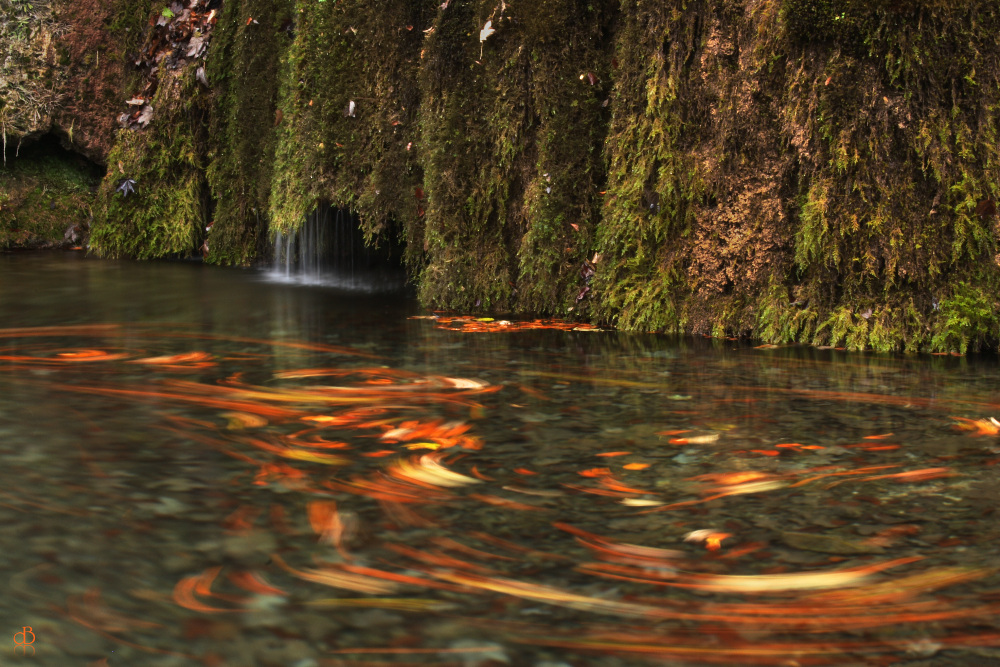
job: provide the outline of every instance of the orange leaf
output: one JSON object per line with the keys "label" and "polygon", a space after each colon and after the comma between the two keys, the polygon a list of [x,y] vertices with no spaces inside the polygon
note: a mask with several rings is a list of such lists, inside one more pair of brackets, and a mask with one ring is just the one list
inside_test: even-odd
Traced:
{"label": "orange leaf", "polygon": [[176,585],[173,592],[173,599],[178,605],[191,610],[206,613],[220,613],[235,610],[207,606],[199,601],[195,596],[196,591],[202,594],[210,593],[210,585],[222,568],[216,567],[205,571],[203,574],[187,577],[179,581]]}
{"label": "orange leaf", "polygon": [[260,574],[249,571],[230,573],[228,577],[234,584],[248,591],[264,595],[288,596],[286,592],[267,583]]}
{"label": "orange leaf", "polygon": [[901,482],[915,482],[924,481],[951,476],[955,474],[950,468],[943,467],[907,471],[898,473],[881,475],[863,478],[862,481],[867,481],[881,479],[894,479]]}

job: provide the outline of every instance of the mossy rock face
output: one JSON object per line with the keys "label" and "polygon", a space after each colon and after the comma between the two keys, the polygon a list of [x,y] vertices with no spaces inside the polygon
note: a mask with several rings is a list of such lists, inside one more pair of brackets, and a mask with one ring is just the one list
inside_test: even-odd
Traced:
{"label": "mossy rock face", "polygon": [[[95,203],[94,192],[117,129],[116,117],[123,108],[130,79],[125,66],[125,53],[143,38],[149,2],[129,0],[93,0],[84,10],[67,0],[0,0],[0,131],[4,161],[0,169],[0,248],[79,244],[86,240]],[[62,151],[56,143],[78,155]]]}
{"label": "mossy rock face", "polygon": [[785,0],[782,7],[782,18],[790,40],[805,44],[820,42],[833,42],[852,45],[860,37],[859,22],[861,10],[861,3],[854,0]]}
{"label": "mossy rock face", "polygon": [[0,164],[0,249],[49,247],[84,243],[89,231],[95,189],[100,181],[99,170],[82,158],[66,152],[51,142],[35,144],[23,149],[17,157],[10,156],[6,163]]}
{"label": "mossy rock face", "polygon": [[[997,205],[1000,200],[1000,54],[996,47],[1000,10],[994,1],[902,0],[664,0],[658,3],[611,0],[412,0],[316,2],[312,0],[230,0],[224,3],[206,65],[210,91],[183,67],[159,83],[150,127],[118,132],[95,214],[94,248],[108,256],[152,257],[206,251],[208,262],[244,265],[266,256],[273,234],[293,232],[315,208],[328,205],[355,213],[369,243],[403,242],[409,270],[424,304],[440,308],[580,317],[632,329],[727,335],[878,350],[973,350],[997,343],[1000,326]],[[136,180],[139,194],[125,198],[116,189],[124,177]]]}
{"label": "mossy rock face", "polygon": [[59,136],[64,146],[82,154],[92,161],[105,164],[119,128],[118,115],[125,110],[125,100],[141,92],[140,78],[135,70],[133,58],[144,38],[152,5],[151,0],[89,0],[84,11],[75,0],[52,0],[53,14],[63,31],[53,39],[54,59],[53,67],[65,77],[50,130]]}
{"label": "mossy rock face", "polygon": [[[466,3],[438,12],[426,45],[422,65],[422,155],[429,203],[424,241],[428,259],[420,278],[420,294],[424,301],[442,306],[566,314],[576,307],[581,313],[590,302],[576,303],[588,291],[589,265],[599,214],[599,193],[605,177],[601,148],[609,111],[607,95],[611,78],[610,31],[616,3],[546,0],[532,3]],[[494,34],[481,33],[488,21]]]}
{"label": "mossy rock face", "polygon": [[218,264],[245,265],[269,251],[269,204],[274,165],[277,134],[281,119],[277,112],[281,59],[293,40],[292,4],[269,0],[253,0],[244,2],[226,2],[215,29],[207,69],[215,95],[210,111],[209,158],[207,174],[215,209],[208,241],[207,261]]}
{"label": "mossy rock face", "polygon": [[92,161],[103,163],[111,147],[117,127],[116,117],[124,107],[133,78],[126,66],[127,53],[135,49],[143,38],[150,7],[148,0],[92,0],[82,10],[79,4],[68,0],[0,0],[0,126],[5,150],[31,142],[49,133],[59,137],[64,146],[82,154]]}
{"label": "mossy rock face", "polygon": [[[209,202],[205,170],[205,156],[207,152],[207,96],[197,78],[197,63],[191,63],[185,68],[161,74],[157,90],[150,104],[155,114],[153,122],[144,130],[122,129],[109,156],[110,168],[100,187],[90,248],[103,257],[129,257],[143,259],[173,256],[188,256],[198,253],[204,238]],[[123,187],[126,180],[134,181],[134,188]]]}
{"label": "mossy rock face", "polygon": [[294,230],[321,202],[358,213],[366,237],[375,245],[382,239],[403,239],[410,250],[407,259],[413,267],[420,262],[424,206],[420,160],[422,145],[419,111],[418,71],[426,30],[439,2],[403,0],[372,3],[361,0],[346,0],[336,3],[294,2],[288,29],[293,36],[282,63],[279,99],[274,119],[277,136],[269,211],[271,232]]}
{"label": "mossy rock face", "polygon": [[[994,292],[998,277],[995,206],[998,182],[996,109],[1000,99],[1000,62],[993,44],[999,9],[987,1],[957,5],[880,3],[667,3],[623,12],[617,48],[623,66],[613,91],[615,108],[606,149],[609,167],[608,206],[597,237],[604,259],[598,268],[600,315],[625,327],[718,334],[751,334],[772,342],[799,341],[861,349],[971,349],[996,340],[997,314],[981,297],[955,296],[962,282],[983,294]],[[808,42],[802,33],[843,14],[860,38],[845,49],[843,33]]]}
{"label": "mossy rock face", "polygon": [[64,70],[55,67],[56,55],[54,41],[61,28],[48,3],[40,3],[29,0],[0,0],[0,131],[3,135],[4,153],[9,139],[16,141],[26,136],[44,133],[51,124],[55,107],[59,100],[62,84],[67,76]]}
{"label": "mossy rock face", "polygon": [[612,93],[613,116],[605,149],[609,172],[603,219],[598,231],[597,310],[602,317],[627,328],[722,334],[750,329],[758,296],[776,279],[781,281],[790,269],[789,240],[794,232],[794,219],[788,203],[794,192],[794,157],[785,150],[787,139],[781,135],[781,79],[785,65],[781,35],[774,30],[779,21],[778,4],[760,4],[752,15],[721,3],[702,3],[684,12],[678,3],[666,3],[623,14],[617,38],[615,87]]}

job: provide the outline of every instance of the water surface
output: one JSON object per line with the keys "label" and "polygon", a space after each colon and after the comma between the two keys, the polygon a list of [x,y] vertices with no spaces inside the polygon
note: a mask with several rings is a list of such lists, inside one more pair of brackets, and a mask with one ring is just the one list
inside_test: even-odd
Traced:
{"label": "water surface", "polygon": [[571,325],[430,317],[407,294],[385,295],[268,282],[263,274],[190,264],[103,262],[72,254],[0,255],[0,566],[6,578],[0,621],[9,638],[2,664],[277,666],[474,665],[583,666],[662,665],[999,665],[996,484],[998,395],[995,360],[946,357],[896,357],[575,329]]}

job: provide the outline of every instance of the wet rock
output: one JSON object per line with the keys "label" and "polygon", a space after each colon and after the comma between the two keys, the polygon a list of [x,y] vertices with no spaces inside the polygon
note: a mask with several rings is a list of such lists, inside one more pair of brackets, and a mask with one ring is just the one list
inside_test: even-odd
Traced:
{"label": "wet rock", "polygon": [[846,555],[878,553],[884,552],[881,547],[866,544],[860,541],[850,540],[835,536],[794,532],[781,532],[781,540],[788,546],[798,549],[829,554]]}
{"label": "wet rock", "polygon": [[193,569],[195,561],[191,554],[185,553],[178,553],[166,556],[162,561],[162,565],[165,571],[174,574],[183,572],[187,572]]}
{"label": "wet rock", "polygon": [[[147,665],[147,667],[185,667],[190,665],[190,659],[182,656],[149,656],[144,654],[141,659],[142,664]],[[114,664],[109,661],[108,665]]]}
{"label": "wet rock", "polygon": [[262,531],[252,531],[246,534],[225,536],[222,543],[223,550],[227,556],[243,562],[266,562],[270,555],[275,551],[277,544],[274,536],[270,533]]}
{"label": "wet rock", "polygon": [[540,467],[547,467],[564,463],[566,459],[559,457],[547,456],[549,457],[540,457],[532,460],[531,464]]}
{"label": "wet rock", "polygon": [[[45,634],[54,645],[69,655],[80,658],[95,658],[107,656],[109,652],[105,640],[96,634],[81,628],[66,625],[61,627],[53,633]],[[41,636],[38,631],[36,635]]]}
{"label": "wet rock", "polygon": [[299,614],[296,619],[296,625],[309,641],[317,643],[340,632],[343,627],[341,624],[324,616],[312,614]]}
{"label": "wet rock", "polygon": [[450,644],[449,648],[456,650],[468,649],[469,653],[459,653],[462,667],[492,667],[496,665],[510,665],[511,661],[503,647],[497,643],[467,638],[458,640]]}
{"label": "wet rock", "polygon": [[348,626],[360,629],[388,628],[395,627],[402,627],[404,624],[404,618],[400,615],[377,609],[363,611],[350,615],[350,617],[343,619]]}
{"label": "wet rock", "polygon": [[519,416],[522,421],[529,423],[541,423],[552,420],[559,419],[558,415],[535,412],[533,413],[528,413],[520,414]]}
{"label": "wet rock", "polygon": [[151,507],[152,512],[158,516],[176,516],[185,512],[188,508],[184,503],[174,498],[166,496],[160,496],[156,504]]}
{"label": "wet rock", "polygon": [[287,667],[305,662],[316,660],[312,647],[306,641],[282,639],[275,637],[255,639],[252,643],[253,653],[257,658],[257,663],[263,667]]}

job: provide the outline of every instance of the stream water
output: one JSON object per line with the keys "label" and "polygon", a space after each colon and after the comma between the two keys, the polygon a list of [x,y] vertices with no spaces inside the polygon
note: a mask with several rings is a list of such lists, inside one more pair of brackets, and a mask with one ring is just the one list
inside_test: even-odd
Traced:
{"label": "stream water", "polygon": [[191,264],[106,262],[71,254],[0,255],[0,625],[4,665],[303,667],[409,665],[572,667],[643,665],[1000,665],[998,538],[1000,392],[995,359],[857,354],[797,347],[759,349],[743,342],[582,330],[557,322],[482,321],[424,313],[407,294],[369,294],[270,282],[261,274]]}

